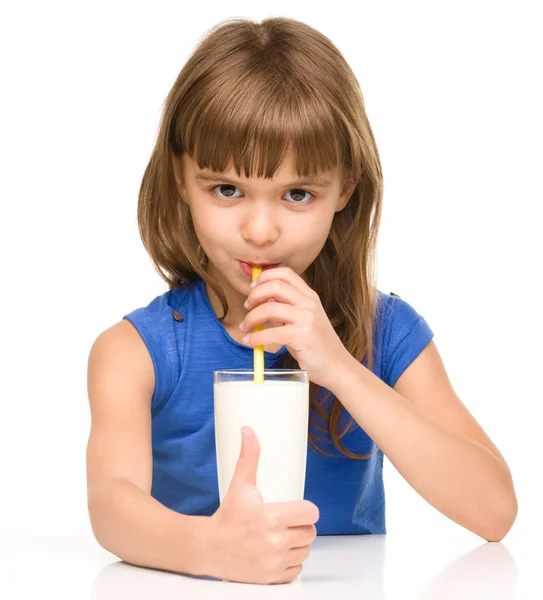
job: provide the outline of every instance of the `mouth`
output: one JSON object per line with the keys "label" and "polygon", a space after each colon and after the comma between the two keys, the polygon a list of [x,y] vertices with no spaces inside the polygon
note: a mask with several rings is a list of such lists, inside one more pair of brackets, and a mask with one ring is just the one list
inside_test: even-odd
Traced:
{"label": "mouth", "polygon": [[277,267],[282,263],[270,264],[255,264],[249,263],[239,260],[238,261],[241,269],[247,276],[252,276],[252,266],[257,266],[264,270],[262,271]]}

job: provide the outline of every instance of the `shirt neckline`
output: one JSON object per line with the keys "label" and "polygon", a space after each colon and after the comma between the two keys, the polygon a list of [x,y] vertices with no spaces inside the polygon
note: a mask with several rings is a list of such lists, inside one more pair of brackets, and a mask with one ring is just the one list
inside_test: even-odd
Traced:
{"label": "shirt neckline", "polygon": [[[229,343],[241,349],[245,353],[253,353],[253,348],[244,345],[240,343],[231,336],[226,329],[215,313],[209,299],[204,279],[200,277],[196,283],[197,288],[201,294],[205,308],[210,314],[213,320]],[[273,360],[279,358],[287,352],[287,348],[284,344],[280,349],[275,352],[264,351],[265,357]]]}

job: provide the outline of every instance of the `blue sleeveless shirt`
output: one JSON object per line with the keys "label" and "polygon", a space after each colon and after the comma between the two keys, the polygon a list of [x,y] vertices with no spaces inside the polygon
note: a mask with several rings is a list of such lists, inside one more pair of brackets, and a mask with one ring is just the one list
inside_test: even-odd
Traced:
{"label": "blue sleeveless shirt", "polygon": [[[135,326],[150,353],[155,371],[155,387],[151,405],[153,466],[151,495],[168,508],[187,515],[211,516],[220,507],[216,463],[213,397],[213,371],[223,369],[251,369],[253,365],[253,349],[237,342],[228,333],[212,309],[203,278],[182,287],[168,291],[152,300],[149,304],[124,316]],[[385,534],[385,496],[383,482],[383,453],[356,422],[342,439],[344,447],[357,454],[374,454],[366,460],[350,459],[337,450],[330,437],[310,427],[318,436],[317,446],[333,456],[320,455],[308,444],[304,498],[318,505],[320,517],[316,525],[318,535],[343,534]],[[391,387],[432,338],[433,333],[425,319],[397,295],[378,292],[378,318],[374,327],[373,372]],[[264,352],[265,369],[281,368],[280,359],[288,349],[284,346],[275,353]],[[343,406],[340,430],[349,422],[350,415]],[[332,395],[323,406],[329,409],[334,399]],[[324,398],[328,390],[321,387],[319,393]]]}

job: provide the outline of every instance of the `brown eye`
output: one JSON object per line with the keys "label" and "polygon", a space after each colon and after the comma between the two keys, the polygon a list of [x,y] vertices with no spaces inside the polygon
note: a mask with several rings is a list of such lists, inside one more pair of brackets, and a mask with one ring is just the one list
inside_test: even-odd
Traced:
{"label": "brown eye", "polygon": [[300,189],[296,189],[294,190],[289,190],[288,194],[293,193],[292,196],[294,200],[296,200],[295,204],[306,204],[311,201],[309,200],[305,201],[307,202],[302,202],[304,195],[306,194],[312,197],[314,197],[310,193],[304,190]]}
{"label": "brown eye", "polygon": [[[222,189],[226,189],[226,191],[220,193],[223,193],[226,198],[234,198],[237,196],[234,196],[232,190],[238,189],[240,189],[235,186],[231,184],[221,184],[212,188],[212,192],[213,191],[219,188]],[[225,198],[216,192],[214,192],[218,197],[220,200],[225,199]]]}
{"label": "brown eye", "polygon": [[[235,199],[241,197],[234,195],[236,190],[242,191],[238,187],[232,184],[220,184],[211,188],[211,191],[216,199],[217,199],[221,202],[227,202],[231,199]],[[303,189],[292,189],[286,193],[292,195],[292,199],[288,203],[298,206],[304,206],[310,203],[314,198],[313,194]],[[306,198],[304,202],[304,196],[310,196]]]}

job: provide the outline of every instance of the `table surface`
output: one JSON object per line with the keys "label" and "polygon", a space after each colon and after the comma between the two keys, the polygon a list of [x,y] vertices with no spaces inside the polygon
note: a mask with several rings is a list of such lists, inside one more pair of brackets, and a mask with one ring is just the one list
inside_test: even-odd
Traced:
{"label": "table surface", "polygon": [[403,600],[458,600],[510,600],[543,598],[543,590],[536,564],[538,541],[536,537],[506,537],[501,543],[489,543],[467,531],[454,535],[425,535],[416,537],[396,534],[378,535],[318,536],[311,545],[312,551],[304,566],[299,581],[277,585],[257,585],[227,582],[129,565],[100,547],[92,535],[58,536],[0,535],[0,598],[13,599],[49,598],[79,600],[98,600],[126,598],[133,600],[174,600],[217,598],[224,600],[254,600],[274,598],[304,600],[308,599]]}

